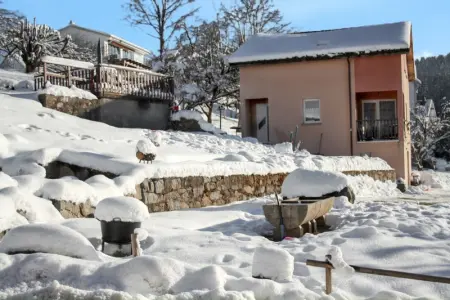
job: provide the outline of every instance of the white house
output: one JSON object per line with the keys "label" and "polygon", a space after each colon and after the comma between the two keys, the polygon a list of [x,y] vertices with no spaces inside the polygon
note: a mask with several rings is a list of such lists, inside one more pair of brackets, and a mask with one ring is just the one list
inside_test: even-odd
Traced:
{"label": "white house", "polygon": [[130,59],[139,63],[144,63],[144,58],[151,53],[151,52],[139,46],[117,36],[107,33],[79,26],[72,21],[70,21],[69,25],[59,30],[62,36],[70,35],[74,38],[78,38],[97,46],[99,39],[103,50],[103,55],[108,58],[113,57],[119,59]]}

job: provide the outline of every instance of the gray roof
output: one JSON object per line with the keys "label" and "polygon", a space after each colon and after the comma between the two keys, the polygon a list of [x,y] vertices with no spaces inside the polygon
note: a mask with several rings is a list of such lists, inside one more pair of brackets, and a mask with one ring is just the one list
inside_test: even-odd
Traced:
{"label": "gray roof", "polygon": [[400,22],[394,23],[321,31],[316,31],[288,34],[258,34],[253,36],[247,41],[233,54],[228,58],[229,64],[238,64],[262,62],[266,61],[319,59],[346,56],[353,56],[382,53],[391,52],[408,52],[411,44],[411,22]]}

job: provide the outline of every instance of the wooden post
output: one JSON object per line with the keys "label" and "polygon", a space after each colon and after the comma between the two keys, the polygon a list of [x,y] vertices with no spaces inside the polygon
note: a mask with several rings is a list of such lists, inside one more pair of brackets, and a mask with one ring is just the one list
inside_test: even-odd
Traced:
{"label": "wooden post", "polygon": [[330,268],[325,268],[325,272],[326,288],[326,293],[327,295],[331,294],[332,290],[332,269]]}
{"label": "wooden post", "polygon": [[44,79],[43,88],[45,88],[47,80],[47,65],[44,61],[43,68],[43,75]]}
{"label": "wooden post", "polygon": [[70,89],[71,85],[71,80],[72,82],[71,75],[71,68],[69,65],[67,68],[67,84]]}
{"label": "wooden post", "polygon": [[136,233],[132,233],[131,235],[131,239],[132,255],[134,257],[139,256],[138,249],[138,242],[137,235]]}

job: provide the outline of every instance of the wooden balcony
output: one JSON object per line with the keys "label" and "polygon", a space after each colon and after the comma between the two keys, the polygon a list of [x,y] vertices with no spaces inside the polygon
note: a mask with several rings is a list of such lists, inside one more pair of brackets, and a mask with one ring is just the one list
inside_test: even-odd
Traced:
{"label": "wooden balcony", "polygon": [[[146,70],[116,65],[100,64],[95,66],[92,64],[59,58],[53,59],[44,59],[44,64],[41,73],[35,76],[35,90],[41,89],[45,87],[45,83],[49,82],[54,85],[69,87],[73,85],[81,89],[89,91],[101,98],[116,98],[132,96],[135,98],[140,98],[163,101],[174,101],[174,82],[172,77]],[[55,68],[49,68],[52,64]]]}

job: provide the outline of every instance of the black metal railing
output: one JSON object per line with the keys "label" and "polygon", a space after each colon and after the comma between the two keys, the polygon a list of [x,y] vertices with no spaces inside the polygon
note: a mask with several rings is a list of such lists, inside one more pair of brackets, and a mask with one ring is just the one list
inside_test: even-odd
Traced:
{"label": "black metal railing", "polygon": [[398,139],[398,119],[390,119],[388,120],[357,120],[357,137],[358,141],[388,140],[393,140]]}

